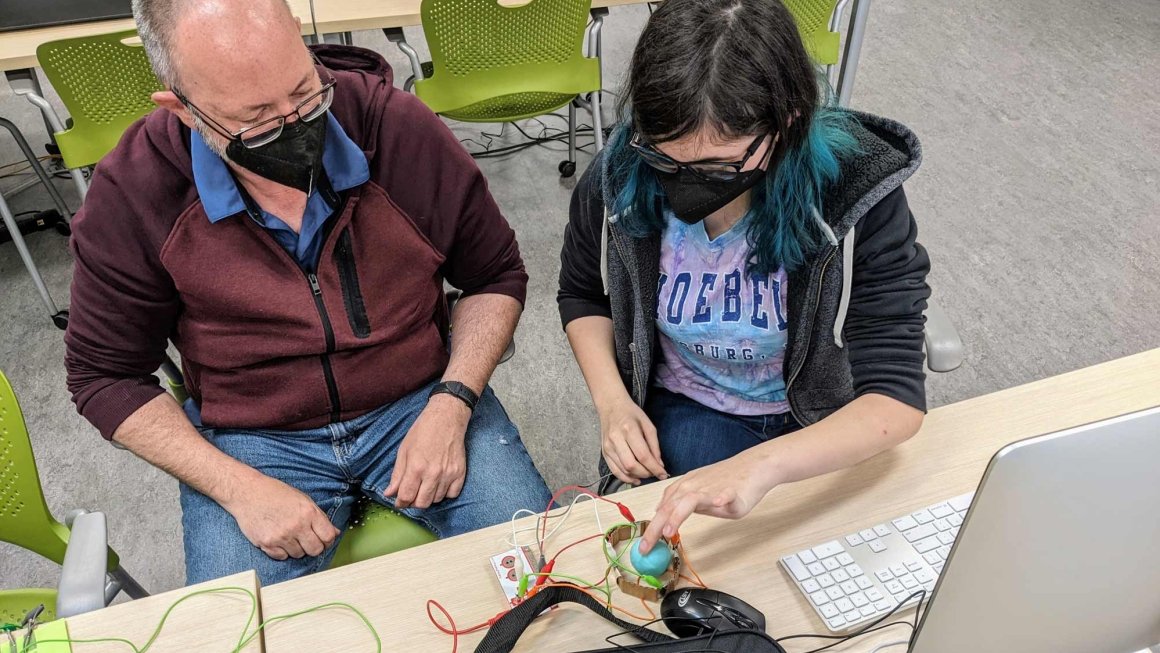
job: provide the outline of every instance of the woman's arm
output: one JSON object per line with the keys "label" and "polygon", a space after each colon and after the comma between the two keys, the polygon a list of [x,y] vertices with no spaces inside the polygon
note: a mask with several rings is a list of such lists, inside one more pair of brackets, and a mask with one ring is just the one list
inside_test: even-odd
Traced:
{"label": "woman's arm", "polygon": [[693,512],[719,517],[736,519],[745,516],[773,487],[849,467],[897,445],[913,436],[921,425],[924,413],[897,400],[879,394],[865,394],[815,424],[756,446],[729,459],[688,473],[666,489],[644,538],[641,551],[648,551],[661,535],[670,538]]}
{"label": "woman's arm", "polygon": [[565,328],[571,346],[585,379],[600,419],[602,452],[613,474],[623,482],[635,485],[652,476],[663,479],[669,477],[662,464],[656,429],[641,408],[636,405],[621,379],[615,359],[612,320],[602,316],[586,316],[569,321]]}

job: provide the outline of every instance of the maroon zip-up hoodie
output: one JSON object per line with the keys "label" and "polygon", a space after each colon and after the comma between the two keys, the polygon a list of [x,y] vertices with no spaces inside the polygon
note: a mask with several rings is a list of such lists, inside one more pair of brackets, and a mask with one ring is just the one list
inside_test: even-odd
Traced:
{"label": "maroon zip-up hoodie", "polygon": [[442,373],[448,361],[443,279],[468,294],[499,293],[524,301],[527,279],[514,234],[497,207],[477,166],[445,125],[414,96],[393,90],[391,68],[377,52],[346,46],[320,46],[314,51],[337,79],[332,113],[369,160],[370,181],[345,193],[329,220],[316,276],[309,275],[246,211],[211,225],[197,194],[192,174],[189,131],[169,111],[155,111],[129,128],[118,145],[98,166],[86,201],[73,223],[74,274],[69,325],[65,335],[68,384],[79,411],[108,439],[128,416],[162,392],[155,375],[170,339],[181,353],[188,391],[199,402],[205,426],[289,430],[312,428],[355,417],[402,397]]}

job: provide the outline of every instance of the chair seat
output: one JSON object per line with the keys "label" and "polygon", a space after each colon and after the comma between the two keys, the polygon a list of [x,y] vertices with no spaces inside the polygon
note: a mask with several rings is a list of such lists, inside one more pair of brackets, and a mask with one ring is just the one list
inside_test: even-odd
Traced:
{"label": "chair seat", "polygon": [[11,624],[20,624],[28,613],[39,605],[44,604],[44,610],[38,618],[40,622],[54,621],[57,592],[51,589],[21,589],[19,590],[0,590],[0,626]]}
{"label": "chair seat", "polygon": [[576,95],[547,92],[523,92],[498,96],[457,109],[443,112],[444,115],[455,120],[466,122],[507,122],[541,115],[553,112],[569,103]]}
{"label": "chair seat", "polygon": [[331,569],[395,552],[437,540],[436,535],[415,521],[396,511],[369,500],[361,499],[356,505],[349,525],[342,537],[329,567]]}

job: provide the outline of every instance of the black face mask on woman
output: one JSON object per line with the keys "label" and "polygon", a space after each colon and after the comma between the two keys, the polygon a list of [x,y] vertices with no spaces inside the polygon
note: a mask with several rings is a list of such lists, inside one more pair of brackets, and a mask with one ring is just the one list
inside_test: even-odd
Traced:
{"label": "black face mask on woman", "polygon": [[301,120],[286,123],[278,137],[269,143],[253,148],[246,148],[239,139],[230,140],[225,153],[232,162],[260,176],[285,186],[291,187],[308,194],[312,191],[323,171],[323,157],[328,121],[324,115],[308,122]]}
{"label": "black face mask on woman", "polygon": [[659,181],[666,194],[669,206],[677,218],[688,224],[696,224],[728,204],[763,179],[766,171],[760,167],[749,171],[741,172],[731,180],[708,180],[684,167],[674,173],[656,172]]}

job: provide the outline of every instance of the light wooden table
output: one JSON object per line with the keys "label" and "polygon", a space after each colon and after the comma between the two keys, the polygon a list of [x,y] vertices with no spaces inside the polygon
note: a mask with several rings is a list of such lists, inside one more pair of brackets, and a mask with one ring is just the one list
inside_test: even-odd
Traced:
{"label": "light wooden table", "polygon": [[[119,604],[100,610],[65,619],[71,641],[116,638],[132,641],[139,649],[150,638],[167,610],[184,597],[200,591],[223,588],[244,588],[253,594],[255,599],[240,591],[227,591],[193,596],[180,603],[171,613],[153,646],[149,648],[150,653],[186,653],[193,651],[208,653],[227,653],[235,650],[243,633],[254,633],[262,614],[255,602],[258,592],[258,579],[252,570],[205,583]],[[100,643],[75,643],[72,648],[78,653],[125,653],[131,649],[123,643],[104,642]],[[258,636],[242,649],[242,653],[263,653],[262,638]],[[7,650],[7,644],[0,640],[0,650]],[[252,610],[254,619],[246,625]],[[18,632],[18,642],[24,636]]]}
{"label": "light wooden table", "polygon": [[[915,439],[848,470],[775,489],[747,519],[736,523],[695,516],[681,529],[689,560],[709,586],[742,597],[764,612],[773,637],[827,631],[776,562],[782,556],[973,489],[994,452],[1013,441],[1160,405],[1160,353],[1159,349],[932,410]],[[487,558],[506,549],[510,528],[502,525],[261,590],[263,610],[268,614],[288,613],[328,601],[348,601],[365,612],[384,640],[386,650],[450,651],[451,640],[428,623],[424,604],[429,597],[442,602],[461,627],[484,621],[503,609],[505,602]],[[266,634],[266,648],[273,653],[304,650],[357,652],[374,650],[370,636],[357,619],[336,613],[273,625]],[[568,606],[539,619],[525,635],[523,650],[578,650],[607,646],[603,639],[616,629],[582,607]],[[557,562],[556,571],[596,580],[603,572],[603,561],[596,541],[572,549]],[[597,532],[592,509],[584,501],[547,549],[552,553],[563,544]],[[649,517],[665,484],[658,484],[614,495],[642,518]],[[832,650],[867,651],[876,643],[906,638],[907,628],[897,627]],[[795,640],[786,644],[788,651],[804,651],[822,644],[816,640]],[[618,593],[614,602],[637,613],[643,610],[640,602]],[[459,651],[471,651],[483,633],[461,638]],[[599,509],[606,525],[616,519],[616,510],[606,504]]]}

